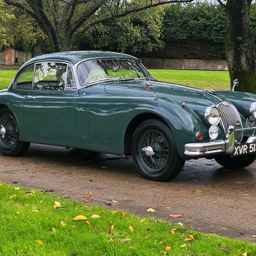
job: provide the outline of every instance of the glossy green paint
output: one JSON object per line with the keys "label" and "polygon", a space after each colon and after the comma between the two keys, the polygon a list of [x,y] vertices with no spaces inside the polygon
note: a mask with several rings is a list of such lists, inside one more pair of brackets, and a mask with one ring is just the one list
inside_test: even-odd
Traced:
{"label": "glossy green paint", "polygon": [[[205,123],[204,116],[206,108],[211,105],[216,105],[225,100],[234,104],[241,114],[243,124],[250,115],[249,111],[251,102],[256,101],[256,95],[247,93],[224,91],[209,92],[174,84],[169,84],[150,80],[152,90],[144,88],[146,80],[134,79],[127,81],[117,81],[96,83],[88,87],[69,90],[56,91],[52,90],[16,90],[12,81],[8,89],[0,91],[0,106],[8,106],[13,112],[18,122],[20,140],[30,142],[64,146],[108,153],[119,154],[130,153],[129,149],[132,135],[139,123],[148,118],[157,118],[169,126],[175,138],[179,154],[182,158],[187,159],[184,153],[184,144],[198,142],[194,134],[200,131],[203,135],[202,143],[210,141],[208,133],[209,126]],[[123,54],[106,52],[69,52],[44,55],[31,60],[20,69],[31,63],[56,60],[74,65],[83,59],[115,57],[131,57]],[[220,130],[219,139],[223,139],[226,135]]]}

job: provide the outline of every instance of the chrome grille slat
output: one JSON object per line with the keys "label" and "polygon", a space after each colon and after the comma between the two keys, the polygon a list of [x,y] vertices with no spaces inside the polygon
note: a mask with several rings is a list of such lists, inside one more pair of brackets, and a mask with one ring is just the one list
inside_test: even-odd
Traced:
{"label": "chrome grille slat", "polygon": [[[230,125],[234,126],[235,129],[239,129],[243,128],[241,118],[236,108],[232,104],[228,103],[224,102],[226,103],[221,102],[223,103],[218,104],[217,107],[220,113],[221,121],[220,123],[225,133],[227,133],[228,129],[228,128]],[[235,140],[239,141],[240,142],[243,138],[243,131],[236,131],[235,134]],[[238,121],[240,125],[236,125]]]}

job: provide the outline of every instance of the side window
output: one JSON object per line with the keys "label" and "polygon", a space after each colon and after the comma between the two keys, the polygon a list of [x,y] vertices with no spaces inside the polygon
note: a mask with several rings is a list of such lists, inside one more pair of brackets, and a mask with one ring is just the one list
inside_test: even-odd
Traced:
{"label": "side window", "polygon": [[28,90],[32,89],[33,75],[34,70],[34,66],[33,64],[26,67],[21,71],[16,80],[15,85],[16,89],[24,90]]}
{"label": "side window", "polygon": [[51,62],[36,64],[35,72],[34,85],[34,89],[37,90],[64,90],[66,86],[67,82],[67,64]]}

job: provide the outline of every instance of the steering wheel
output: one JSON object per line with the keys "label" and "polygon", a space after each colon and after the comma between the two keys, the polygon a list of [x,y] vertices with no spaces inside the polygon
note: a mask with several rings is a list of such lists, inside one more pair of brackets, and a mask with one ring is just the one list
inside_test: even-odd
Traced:
{"label": "steering wheel", "polygon": [[89,83],[90,80],[95,79],[92,81],[96,81],[102,79],[103,79],[105,78],[101,75],[98,74],[90,76],[88,79],[87,78],[83,84],[84,87],[87,83]]}

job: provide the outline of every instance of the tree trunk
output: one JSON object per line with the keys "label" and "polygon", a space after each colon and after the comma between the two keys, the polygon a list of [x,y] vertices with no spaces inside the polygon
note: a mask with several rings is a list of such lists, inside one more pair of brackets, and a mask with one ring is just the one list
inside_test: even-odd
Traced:
{"label": "tree trunk", "polygon": [[250,29],[250,9],[252,0],[228,0],[226,5],[227,19],[226,44],[226,51],[228,63],[231,82],[231,89],[234,80],[238,79],[239,83],[235,90],[240,91],[245,91],[249,92],[256,93],[255,54],[254,44]]}

